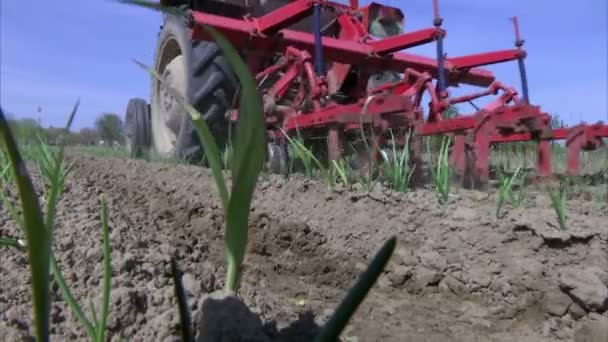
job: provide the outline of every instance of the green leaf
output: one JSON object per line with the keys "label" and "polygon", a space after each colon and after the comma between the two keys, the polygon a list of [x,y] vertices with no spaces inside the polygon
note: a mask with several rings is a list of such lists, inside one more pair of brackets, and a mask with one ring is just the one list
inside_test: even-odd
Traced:
{"label": "green leaf", "polygon": [[367,268],[359,277],[355,284],[349,291],[338,307],[335,312],[316,337],[314,342],[331,342],[336,341],[346,325],[379,277],[392,255],[396,245],[396,237],[392,237],[386,241],[382,247],[376,254]]}
{"label": "green leaf", "polygon": [[45,226],[40,205],[25,164],[21,156],[16,143],[2,109],[0,107],[0,134],[2,146],[6,151],[11,161],[20,197],[24,215],[23,226],[25,233],[30,267],[32,296],[33,300],[35,327],[37,341],[49,341],[49,316],[50,312],[49,289],[49,262],[51,255],[51,233]]}
{"label": "green leaf", "polygon": [[100,200],[101,204],[101,217],[102,223],[103,245],[103,261],[104,271],[103,286],[102,303],[101,320],[97,326],[97,341],[101,342],[105,341],[105,333],[109,309],[111,285],[111,276],[112,272],[111,263],[111,257],[108,217],[108,211],[104,196],[102,196]]}
{"label": "green leaf", "polygon": [[191,105],[186,100],[183,95],[178,93],[175,89],[167,85],[164,81],[154,69],[134,59],[135,63],[148,72],[156,79],[160,82],[161,86],[168,90],[186,111],[190,115],[192,122],[203,145],[205,151],[205,155],[207,159],[217,186],[222,206],[225,211],[228,205],[229,197],[224,177],[222,171],[223,170],[221,156],[219,149],[211,132],[207,124],[202,118],[201,114]]}
{"label": "green leaf", "polygon": [[243,90],[240,102],[240,113],[236,128],[232,165],[232,191],[226,215],[226,225],[225,240],[228,263],[228,271],[225,289],[226,293],[235,293],[238,287],[241,270],[241,265],[247,245],[249,216],[253,194],[258,177],[262,170],[266,159],[266,134],[262,103],[256,85],[248,68],[232,45],[220,34],[215,30],[209,27],[204,27],[222,50],[239,79]]}
{"label": "green leaf", "polygon": [[[225,292],[231,293],[236,291],[239,278],[241,265],[244,255],[247,242],[249,214],[253,193],[259,174],[263,168],[266,157],[266,148],[265,125],[261,100],[257,90],[257,86],[252,77],[248,68],[234,48],[222,35],[212,28],[204,26],[202,27],[212,36],[223,52],[240,81],[243,91],[240,101],[240,112],[237,124],[231,168],[232,172],[232,191],[229,197],[222,172],[222,157],[209,129],[199,113],[179,94],[170,87],[166,87],[191,116],[195,128],[204,146],[209,163],[219,191],[226,218],[225,244],[228,267]],[[162,12],[185,16],[185,12],[175,8],[164,7],[159,4],[145,1],[119,1],[145,7]],[[163,84],[163,82],[156,71],[135,60],[138,65],[144,68]]]}
{"label": "green leaf", "polygon": [[54,281],[56,282],[63,299],[65,300],[74,315],[81,324],[89,336],[94,339],[96,335],[95,332],[95,328],[86,317],[82,309],[79,305],[76,300],[71,293],[60,270],[55,257],[51,253],[51,259],[50,263],[52,272],[54,277]]}
{"label": "green leaf", "polygon": [[0,237],[0,246],[3,246],[15,248],[19,250],[20,251],[25,251],[26,247],[19,242],[19,240],[12,238],[6,238]]}
{"label": "green leaf", "polygon": [[182,275],[177,262],[175,258],[171,258],[171,262],[172,276],[174,284],[174,292],[177,300],[181,326],[182,341],[187,342],[194,341],[194,335],[191,328],[191,319],[184,288],[182,282]]}

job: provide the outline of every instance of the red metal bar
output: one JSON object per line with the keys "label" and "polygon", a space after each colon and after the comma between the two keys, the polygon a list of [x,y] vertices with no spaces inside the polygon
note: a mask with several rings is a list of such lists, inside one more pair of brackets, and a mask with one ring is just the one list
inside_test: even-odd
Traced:
{"label": "red metal bar", "polygon": [[266,35],[270,35],[275,33],[282,29],[294,24],[306,17],[311,15],[314,2],[307,0],[297,0],[281,7],[266,14],[261,17],[252,19],[256,32],[254,33],[261,33]]}
{"label": "red metal bar", "polygon": [[457,174],[463,175],[465,171],[466,167],[465,151],[466,145],[466,139],[465,135],[461,134],[454,135],[454,141],[452,150],[449,157],[450,164],[453,166]]}
{"label": "red metal bar", "polygon": [[517,60],[521,57],[525,57],[526,53],[524,50],[516,49],[512,49],[508,50],[505,50],[490,52],[476,54],[458,57],[449,58],[445,59],[452,65],[452,68],[465,69],[476,67],[485,66]]}
{"label": "red metal bar", "polygon": [[557,128],[552,130],[553,136],[552,140],[564,140],[568,139],[569,135],[572,134],[573,130],[579,128],[586,128],[586,133],[588,137],[608,138],[608,125],[605,125],[601,122],[592,125],[588,125],[584,124],[579,125],[569,128]]}
{"label": "red metal bar", "polygon": [[567,173],[570,175],[577,175],[579,170],[580,160],[581,145],[578,141],[573,144],[567,145]]}
{"label": "red metal bar", "polygon": [[528,132],[523,132],[521,133],[511,133],[498,135],[494,135],[490,137],[490,141],[493,143],[498,143],[521,142],[530,141],[534,140],[532,133]]}
{"label": "red metal bar", "polygon": [[[194,22],[212,27],[222,32],[231,43],[240,48],[251,48],[251,53],[265,55],[278,50],[283,50],[289,45],[314,53],[314,35],[306,33],[283,29],[270,38],[254,34],[256,29],[253,22],[193,11],[191,15]],[[407,53],[393,53],[389,59],[384,56],[374,56],[372,47],[368,44],[340,39],[324,37],[323,41],[325,57],[329,60],[349,64],[359,64],[373,70],[390,70],[400,72],[410,67],[421,71],[428,72],[437,78],[437,63],[434,59]],[[461,83],[485,87],[489,86],[495,78],[492,72],[482,69],[461,70],[451,67],[450,80],[454,83]],[[192,39],[213,40],[201,25],[194,25],[192,32]],[[446,67],[450,68],[451,64],[446,62]]]}
{"label": "red metal bar", "polygon": [[441,121],[425,123],[422,127],[420,134],[425,136],[441,134],[450,133],[469,130],[475,128],[476,124],[476,119],[471,116],[467,116],[463,117],[458,117],[446,120],[441,120]]}
{"label": "red metal bar", "polygon": [[564,140],[567,138],[568,134],[568,128],[557,128],[552,130],[554,140]]}
{"label": "red metal bar", "polygon": [[329,127],[327,140],[328,154],[330,161],[337,161],[340,159],[342,146],[341,132],[335,125],[330,128]]}
{"label": "red metal bar", "polygon": [[539,140],[537,146],[537,166],[538,172],[541,177],[546,177],[550,176],[551,172],[551,155],[550,142],[546,140]]}
{"label": "red metal bar", "polygon": [[[530,132],[523,132],[521,133],[512,133],[501,135],[493,135],[490,140],[494,143],[523,142],[535,140],[533,136]],[[543,140],[567,140],[571,128],[557,128],[552,130],[552,135],[550,138],[542,139]],[[608,138],[608,126],[602,126],[595,129],[595,133],[597,137],[601,137]]]}
{"label": "red metal bar", "polygon": [[434,41],[438,35],[445,36],[445,31],[434,28],[429,28],[393,36],[379,40],[373,40],[366,42],[371,48],[371,52],[380,55],[393,53],[402,50],[421,45]]}
{"label": "red metal bar", "polygon": [[476,157],[474,163],[474,170],[476,177],[482,184],[486,184],[489,179],[489,152],[490,142],[488,133],[489,129],[485,127],[479,130],[478,130],[475,136],[475,151]]}
{"label": "red metal bar", "polygon": [[378,119],[382,115],[388,115],[396,113],[404,113],[411,112],[413,107],[410,101],[402,96],[396,95],[387,95],[385,96],[380,96],[370,101],[365,115],[361,114],[363,107],[363,103],[358,103],[347,105],[334,105],[323,108],[313,113],[295,116],[290,118],[285,121],[283,129],[287,132],[297,129],[303,129],[321,127],[334,124],[361,123],[369,123]]}

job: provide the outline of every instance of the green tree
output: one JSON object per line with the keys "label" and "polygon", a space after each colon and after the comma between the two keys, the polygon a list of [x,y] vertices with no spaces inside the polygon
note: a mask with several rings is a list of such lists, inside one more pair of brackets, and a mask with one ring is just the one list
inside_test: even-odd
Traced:
{"label": "green tree", "polygon": [[98,117],[95,123],[95,126],[98,137],[104,141],[104,143],[110,145],[114,142],[118,142],[122,144],[124,141],[123,127],[123,123],[121,119],[117,114],[111,113],[104,113]]}

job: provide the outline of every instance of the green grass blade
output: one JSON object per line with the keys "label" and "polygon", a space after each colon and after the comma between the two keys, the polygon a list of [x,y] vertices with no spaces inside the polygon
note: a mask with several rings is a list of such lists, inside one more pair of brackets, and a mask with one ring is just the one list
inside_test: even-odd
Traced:
{"label": "green grass blade", "polygon": [[[240,102],[240,114],[236,129],[232,165],[232,191],[229,197],[222,172],[222,162],[221,155],[209,130],[199,113],[171,88],[167,87],[191,116],[194,125],[204,146],[209,163],[216,181],[226,216],[226,227],[225,238],[228,267],[226,286],[226,292],[235,292],[240,274],[240,269],[247,242],[249,213],[253,193],[259,174],[263,168],[266,157],[265,125],[263,116],[261,100],[258,93],[257,88],[248,68],[242,60],[237,52],[226,39],[212,28],[203,26],[222,50],[240,81],[243,92]],[[185,12],[161,6],[157,3],[152,3],[144,1],[120,1],[181,16],[185,16]],[[154,70],[136,61],[136,63],[144,68],[163,84],[162,80]]]}
{"label": "green grass blade", "polygon": [[[41,148],[38,152],[38,156],[36,160],[40,170],[44,177],[45,182],[50,189],[50,193],[47,200],[47,206],[45,222],[48,229],[52,232],[54,224],[56,213],[56,206],[60,196],[63,192],[65,179],[67,175],[67,170],[65,170],[63,161],[64,157],[65,140],[66,139],[62,139],[59,150],[57,154],[53,154],[45,143],[41,139],[40,146]],[[78,99],[71,112],[64,130],[63,138],[69,133],[69,129],[78,109],[80,101]],[[51,234],[52,241],[52,233]]]}
{"label": "green grass blade", "polygon": [[88,335],[94,340],[96,336],[94,327],[86,317],[81,308],[73,296],[69,288],[66,284],[65,280],[62,274],[59,269],[56,258],[51,254],[51,270],[55,279],[54,279],[57,284],[63,299],[64,299],[77,319],[81,324],[84,328]]}
{"label": "green grass blade", "polygon": [[497,219],[500,218],[500,213],[502,208],[504,204],[505,199],[510,196],[512,187],[514,181],[518,176],[520,169],[519,166],[514,173],[514,174],[508,177],[503,175],[501,177],[500,184],[499,195],[496,212],[495,214]]}
{"label": "green grass blade", "polygon": [[346,325],[379,277],[392,255],[396,245],[396,237],[390,237],[384,244],[374,257],[371,262],[339,305],[335,312],[316,337],[314,342],[331,342],[336,341]]}
{"label": "green grass blade", "polygon": [[202,118],[201,114],[191,105],[187,102],[185,98],[174,89],[166,84],[154,69],[134,59],[135,63],[145,70],[147,70],[153,77],[159,81],[161,85],[168,90],[186,111],[190,115],[192,122],[204,148],[206,157],[217,186],[222,206],[225,211],[228,205],[229,197],[227,188],[223,174],[223,165],[219,148],[216,143],[214,138],[207,124]]}
{"label": "green grass blade", "polygon": [[37,341],[49,341],[49,319],[50,311],[49,288],[49,261],[51,254],[51,235],[49,230],[45,228],[42,211],[25,164],[20,154],[16,143],[2,109],[0,107],[0,134],[2,146],[6,151],[10,159],[20,196],[24,216],[23,220],[30,267],[32,296],[34,305],[35,328]]}
{"label": "green grass blade", "polygon": [[111,285],[111,275],[112,271],[111,264],[111,256],[108,217],[108,212],[105,198],[102,196],[100,200],[101,204],[101,215],[103,239],[103,267],[104,271],[103,282],[102,304],[101,315],[99,323],[96,327],[97,331],[97,341],[101,342],[105,341],[105,333],[109,309]]}
{"label": "green grass blade", "polygon": [[182,341],[187,342],[194,341],[194,335],[191,328],[192,328],[190,314],[188,307],[184,288],[182,282],[181,277],[182,275],[176,260],[175,258],[171,258],[171,262],[172,276],[174,283],[174,290],[178,305],[178,310],[180,318],[181,329],[182,337]]}
{"label": "green grass blade", "polygon": [[95,307],[93,302],[91,301],[89,301],[89,309],[93,318],[93,325],[96,327],[100,326],[99,325],[99,321]]}
{"label": "green grass blade", "polygon": [[335,161],[337,160],[332,160],[333,166],[342,182],[344,186],[348,186],[348,177],[346,171],[346,169],[342,160],[340,160],[340,162]]}
{"label": "green grass blade", "polygon": [[225,289],[228,293],[236,292],[240,278],[241,264],[243,260],[248,238],[248,225],[251,203],[257,180],[259,175],[263,169],[266,158],[266,134],[262,103],[255,83],[248,68],[232,45],[220,34],[212,28],[204,27],[220,47],[240,80],[242,91],[240,110],[245,115],[240,115],[237,123],[232,168],[232,190],[227,212],[225,239],[228,263],[228,271]]}
{"label": "green grass blade", "polygon": [[323,173],[325,168],[324,168],[322,163],[314,156],[313,152],[304,145],[301,138],[294,139],[289,136],[285,131],[281,129],[281,131],[288,141],[289,144],[292,148],[295,153],[295,157],[301,160],[304,165],[306,176],[311,177],[313,172],[312,167],[312,161]]}
{"label": "green grass blade", "polygon": [[6,238],[0,237],[0,246],[3,246],[15,248],[19,250],[20,251],[25,251],[26,247],[22,245],[19,241],[19,240],[12,238]]}
{"label": "green grass blade", "polygon": [[549,189],[549,194],[551,199],[551,203],[556,213],[557,219],[560,226],[560,229],[565,230],[566,228],[567,215],[566,212],[567,208],[566,207],[566,195],[567,193],[565,185],[563,181],[560,181],[559,188],[555,191]]}

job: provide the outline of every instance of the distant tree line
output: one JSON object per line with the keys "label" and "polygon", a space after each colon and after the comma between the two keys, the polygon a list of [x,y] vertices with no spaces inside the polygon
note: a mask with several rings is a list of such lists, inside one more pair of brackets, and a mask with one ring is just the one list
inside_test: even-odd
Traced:
{"label": "distant tree line", "polygon": [[[111,113],[103,113],[96,119],[93,127],[86,127],[79,130],[71,130],[65,138],[65,142],[69,145],[101,145],[112,146],[116,144],[124,145],[125,140],[123,123],[121,119],[117,114]],[[63,127],[43,127],[37,120],[30,118],[15,118],[14,115],[9,115],[8,122],[11,130],[20,144],[35,144],[39,143],[41,139],[49,145],[54,145],[59,144],[64,132]]]}

